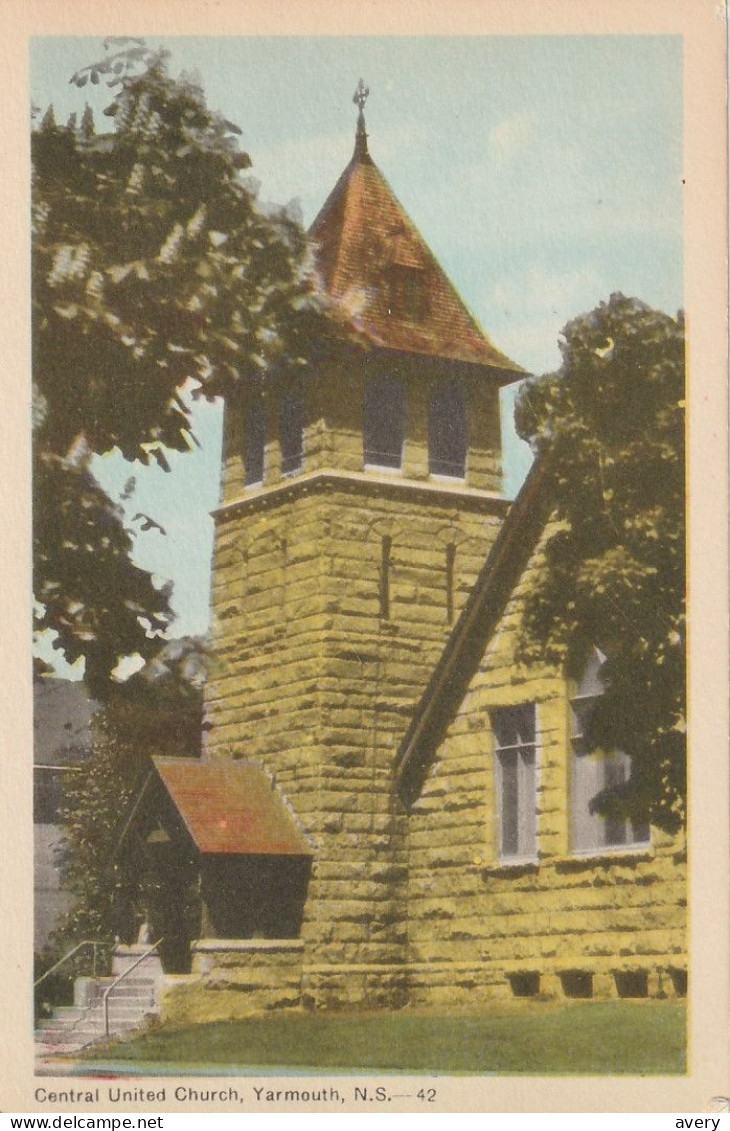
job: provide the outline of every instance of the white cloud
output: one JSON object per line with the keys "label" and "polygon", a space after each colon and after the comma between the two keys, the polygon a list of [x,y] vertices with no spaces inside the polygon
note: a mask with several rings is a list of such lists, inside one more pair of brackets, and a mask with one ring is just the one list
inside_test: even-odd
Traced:
{"label": "white cloud", "polygon": [[534,119],[532,113],[525,112],[503,120],[493,127],[489,134],[488,147],[497,167],[501,169],[511,164],[524,152],[533,135]]}
{"label": "white cloud", "polygon": [[488,291],[480,305],[484,323],[501,349],[531,372],[540,373],[556,367],[560,362],[558,339],[564,324],[579,314],[593,309],[599,301],[608,297],[610,288],[600,274],[589,266],[562,272],[553,271],[542,265],[531,266],[524,274],[503,278]]}

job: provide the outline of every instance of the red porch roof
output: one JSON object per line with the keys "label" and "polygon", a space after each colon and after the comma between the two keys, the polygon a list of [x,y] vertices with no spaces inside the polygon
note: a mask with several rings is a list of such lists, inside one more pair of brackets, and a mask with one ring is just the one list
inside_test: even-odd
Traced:
{"label": "red porch roof", "polygon": [[181,816],[199,851],[204,854],[255,855],[285,855],[312,856],[312,850],[272,782],[259,767],[223,760],[205,762],[189,759],[169,759],[156,757],[153,762],[162,782]]}

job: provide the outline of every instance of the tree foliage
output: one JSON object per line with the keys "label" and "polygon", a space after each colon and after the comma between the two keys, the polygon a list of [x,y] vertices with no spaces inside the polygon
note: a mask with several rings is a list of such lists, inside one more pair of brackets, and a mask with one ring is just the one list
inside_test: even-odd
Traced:
{"label": "tree foliage", "polygon": [[110,75],[112,132],[97,136],[90,113],[60,129],[50,109],[32,135],[33,183],[33,354],[35,445],[35,567],[38,628],[55,630],[68,657],[86,656],[86,677],[93,695],[105,694],[110,671],[127,648],[149,657],[170,618],[168,596],[130,562],[131,541],[120,509],[107,498],[88,470],[91,455],[118,451],[127,459],[167,466],[165,449],[188,450],[192,444],[190,412],[181,393],[190,384],[210,399],[286,367],[305,365],[314,341],[321,336],[328,315],[317,288],[304,232],[288,211],[265,212],[239,174],[251,161],[236,145],[240,129],[207,108],[201,88],[191,79],[171,79],[164,53],[153,54],[135,40],[72,78],[80,86]]}
{"label": "tree foliage", "polygon": [[516,407],[516,427],[551,463],[555,509],[537,582],[528,599],[521,646],[523,659],[562,662],[575,672],[594,645],[606,654],[607,690],[593,719],[589,738],[595,747],[622,749],[632,757],[632,777],[622,794],[603,797],[603,811],[650,819],[663,828],[676,829],[684,819],[686,787],[685,755],[686,672],[685,599],[684,327],[681,315],[675,319],[616,293],[591,313],[568,323],[563,332],[563,364],[557,373],[526,383]]}
{"label": "tree foliage", "polygon": [[83,938],[111,941],[131,926],[120,921],[120,908],[135,902],[148,909],[159,895],[151,878],[131,874],[126,860],[117,857],[116,850],[121,821],[150,768],[150,754],[180,757],[199,756],[206,660],[205,649],[197,638],[183,638],[169,642],[144,668],[118,687],[94,718],[92,747],[82,773],[68,775],[63,816],[67,841],[63,867],[64,886],[74,897],[74,907],[59,931],[64,948]]}

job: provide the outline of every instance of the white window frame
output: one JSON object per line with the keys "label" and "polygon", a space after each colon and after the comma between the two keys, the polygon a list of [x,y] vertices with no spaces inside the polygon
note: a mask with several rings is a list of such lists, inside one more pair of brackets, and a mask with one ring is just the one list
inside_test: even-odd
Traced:
{"label": "white window frame", "polygon": [[[508,707],[494,708],[491,713],[494,748],[495,783],[495,804],[498,858],[501,865],[512,866],[538,863],[538,849],[538,717],[536,703],[527,703]],[[517,842],[514,849],[505,849],[505,826],[504,817],[507,782],[505,774],[506,757],[513,755],[516,761],[516,822]],[[517,732],[515,742],[502,744],[499,737],[499,715],[506,721],[512,715],[527,708],[532,710],[532,739],[523,737]]]}

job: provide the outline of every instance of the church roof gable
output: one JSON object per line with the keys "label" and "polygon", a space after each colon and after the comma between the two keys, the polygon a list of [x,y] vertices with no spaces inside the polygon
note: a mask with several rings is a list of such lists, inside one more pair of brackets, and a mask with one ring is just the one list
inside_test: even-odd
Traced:
{"label": "church roof gable", "polygon": [[400,795],[406,805],[412,804],[418,796],[430,764],[446,728],[463,699],[488,644],[498,626],[508,600],[523,572],[550,515],[551,501],[549,460],[541,456],[534,464],[519,494],[513,504],[456,624],[417,708],[398,754],[396,776]]}

